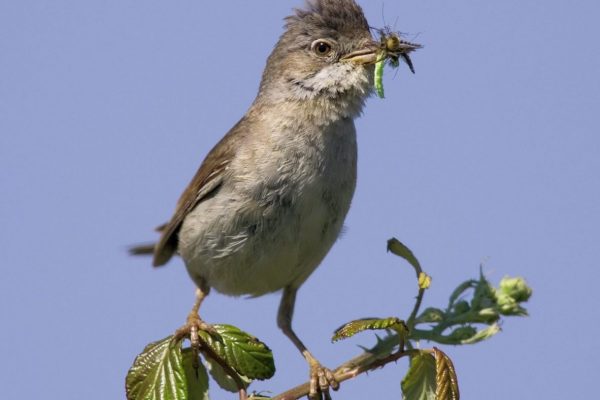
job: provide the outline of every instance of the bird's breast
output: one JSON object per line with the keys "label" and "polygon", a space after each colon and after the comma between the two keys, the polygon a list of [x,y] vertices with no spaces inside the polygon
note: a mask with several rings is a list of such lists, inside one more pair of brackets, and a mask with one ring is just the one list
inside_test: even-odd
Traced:
{"label": "bird's breast", "polygon": [[298,132],[274,132],[263,142],[244,149],[231,166],[229,182],[214,197],[198,207],[200,211],[193,211],[197,215],[202,214],[202,224],[213,227],[209,233],[201,226],[194,240],[193,260],[185,260],[192,277],[196,274],[209,282],[211,286],[224,293],[238,295],[245,294],[258,295],[279,290],[288,285],[300,285],[321,262],[339,235],[353,195],[356,181],[356,134],[353,122],[349,120],[334,126],[308,129]]}

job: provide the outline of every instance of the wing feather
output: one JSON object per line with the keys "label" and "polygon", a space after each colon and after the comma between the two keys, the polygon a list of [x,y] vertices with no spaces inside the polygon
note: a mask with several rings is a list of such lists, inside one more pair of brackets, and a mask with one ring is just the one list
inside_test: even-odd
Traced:
{"label": "wing feather", "polygon": [[153,266],[160,266],[166,264],[177,251],[178,243],[178,233],[185,218],[196,206],[210,195],[217,192],[226,178],[226,172],[242,139],[247,136],[244,127],[246,118],[242,118],[221,140],[209,153],[192,180],[181,196],[177,204],[176,209],[170,221],[166,224],[160,227],[161,238],[154,248]]}

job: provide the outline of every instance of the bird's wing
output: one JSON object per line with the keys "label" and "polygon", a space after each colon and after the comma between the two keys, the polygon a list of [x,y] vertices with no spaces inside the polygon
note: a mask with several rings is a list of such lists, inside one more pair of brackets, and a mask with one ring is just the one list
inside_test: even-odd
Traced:
{"label": "bird's wing", "polygon": [[161,238],[154,248],[153,266],[160,266],[167,263],[177,250],[178,244],[178,233],[185,218],[202,200],[206,199],[208,195],[217,191],[223,183],[226,171],[237,149],[242,138],[246,136],[243,127],[245,122],[243,117],[221,140],[209,153],[203,162],[192,180],[181,196],[177,204],[176,209],[170,221],[166,224],[160,227]]}

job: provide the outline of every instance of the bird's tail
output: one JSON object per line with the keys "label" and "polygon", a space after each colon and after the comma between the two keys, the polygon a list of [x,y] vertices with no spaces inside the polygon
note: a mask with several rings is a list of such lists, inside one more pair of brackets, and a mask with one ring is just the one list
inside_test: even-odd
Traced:
{"label": "bird's tail", "polygon": [[129,247],[128,251],[130,255],[136,255],[134,256],[145,255],[153,255],[155,248],[156,244],[154,243],[148,243],[146,244],[135,245],[130,247]]}

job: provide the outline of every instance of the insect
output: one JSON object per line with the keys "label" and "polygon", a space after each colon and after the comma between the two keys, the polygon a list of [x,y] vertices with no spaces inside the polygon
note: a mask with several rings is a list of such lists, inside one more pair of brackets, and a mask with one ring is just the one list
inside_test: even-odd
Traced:
{"label": "insect", "polygon": [[374,81],[376,93],[380,98],[384,98],[383,77],[383,72],[386,62],[394,68],[398,68],[400,57],[407,64],[412,73],[416,72],[408,53],[414,50],[421,48],[421,45],[409,42],[402,39],[398,33],[392,31],[388,26],[383,29],[377,29],[380,36],[380,48],[375,67]]}

